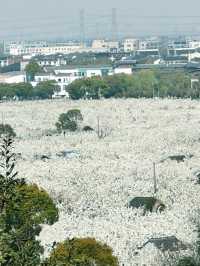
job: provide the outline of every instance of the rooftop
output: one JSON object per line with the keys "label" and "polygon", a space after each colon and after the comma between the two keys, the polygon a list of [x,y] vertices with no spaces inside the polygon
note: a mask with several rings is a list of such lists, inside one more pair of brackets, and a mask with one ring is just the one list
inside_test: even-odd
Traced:
{"label": "rooftop", "polygon": [[169,237],[152,238],[150,239],[146,242],[143,245],[140,249],[141,249],[148,245],[149,244],[153,244],[154,246],[162,251],[173,251],[186,250],[188,247],[179,240],[174,236],[167,236]]}
{"label": "rooftop", "polygon": [[11,77],[21,75],[25,75],[25,72],[23,71],[14,71],[12,72],[0,73],[0,76],[3,77]]}

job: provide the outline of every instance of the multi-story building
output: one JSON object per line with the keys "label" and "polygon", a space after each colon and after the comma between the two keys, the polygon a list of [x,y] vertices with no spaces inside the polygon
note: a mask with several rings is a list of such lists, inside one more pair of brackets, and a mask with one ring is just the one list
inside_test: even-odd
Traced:
{"label": "multi-story building", "polygon": [[[8,42],[4,42],[4,53],[9,54],[13,55],[12,54],[12,52],[16,51],[17,47],[22,50],[26,48],[32,48],[43,47],[47,45],[47,42],[45,41],[6,41]],[[17,54],[20,55],[22,54]]]}
{"label": "multi-story building", "polygon": [[119,43],[118,41],[114,41],[100,40],[93,40],[91,47],[91,48],[95,53],[95,51],[98,52],[98,51],[101,52],[117,52],[119,49]]}
{"label": "multi-story building", "polygon": [[101,67],[93,66],[72,67],[66,66],[61,66],[63,67],[47,68],[48,72],[35,75],[35,79],[33,83],[32,81],[32,85],[35,86],[39,83],[45,81],[51,80],[55,80],[57,84],[60,88],[60,91],[56,92],[54,96],[67,97],[68,95],[65,89],[66,87],[74,81],[78,79],[85,78],[90,78],[96,76],[103,76],[112,75],[113,71],[112,67],[108,66],[99,66]]}
{"label": "multi-story building", "polygon": [[125,53],[131,52],[135,51],[139,49],[139,40],[137,39],[125,39],[123,42],[123,49]]}
{"label": "multi-story building", "polygon": [[60,46],[61,45],[52,45],[36,47],[27,47],[22,45],[18,45],[10,48],[10,54],[16,56],[28,54],[35,55],[46,55],[62,53],[63,54],[67,54],[71,53],[80,52],[80,51],[85,48],[80,44],[71,44],[67,45],[68,44]]}
{"label": "multi-story building", "polygon": [[160,44],[159,40],[149,39],[151,40],[140,40],[139,43],[139,50],[155,50],[159,49],[160,45]]}

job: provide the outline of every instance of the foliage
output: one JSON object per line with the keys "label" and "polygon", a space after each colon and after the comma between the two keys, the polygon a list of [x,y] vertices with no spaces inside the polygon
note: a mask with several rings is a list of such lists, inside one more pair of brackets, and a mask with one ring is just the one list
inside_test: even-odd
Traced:
{"label": "foliage", "polygon": [[167,97],[188,98],[186,97],[198,98],[200,94],[200,90],[197,85],[191,88],[191,76],[182,72],[164,73],[160,71],[141,70],[141,71],[135,73],[132,75],[120,74],[99,78],[101,77],[95,77],[84,79],[77,80],[75,81],[67,87],[67,91],[72,99],[79,99],[84,98],[99,99],[100,97],[111,98],[111,97],[120,98],[124,97],[127,98],[138,98],[142,97],[151,98],[156,96],[163,97]]}
{"label": "foliage", "polygon": [[66,131],[76,131],[78,128],[78,122],[79,122],[83,121],[83,117],[80,111],[81,110],[75,109],[71,109],[73,110],[70,110],[66,113],[64,113],[60,114],[58,121],[56,124],[56,127],[59,133],[62,133],[63,131],[64,135]]}
{"label": "foliage", "polygon": [[0,99],[2,100],[6,99],[10,100],[15,99],[23,100],[40,99],[47,99],[51,98],[54,92],[57,88],[57,86],[54,81],[45,81],[40,83],[35,87],[28,83],[10,84],[0,84]]}
{"label": "foliage", "polygon": [[0,124],[0,137],[5,136],[16,137],[16,134],[13,129],[9,124]]}
{"label": "foliage", "polygon": [[176,265],[177,266],[199,266],[199,264],[191,257],[185,257],[181,259],[180,259]]}
{"label": "foliage", "polygon": [[80,79],[74,81],[74,82],[67,87],[67,91],[72,99],[76,100],[79,99],[83,98],[86,99],[98,99],[105,93],[103,92],[107,87],[107,85],[103,78],[99,77],[94,77],[90,78]]}
{"label": "foliage", "polygon": [[52,224],[58,220],[58,211],[53,202],[45,191],[39,188],[35,185],[27,185],[23,179],[17,178],[17,173],[15,170],[15,155],[12,150],[13,141],[8,135],[3,141],[1,148],[1,169],[2,169],[0,177],[0,266],[16,266],[21,265],[38,266],[40,262],[40,257],[44,249],[40,246],[40,242],[36,238],[39,234],[41,230],[40,224],[45,223]]}
{"label": "foliage", "polygon": [[94,265],[99,266],[119,266],[117,258],[112,255],[112,249],[106,245],[102,244],[94,239],[90,238],[85,238],[81,239],[75,238],[71,240],[66,240],[65,242],[58,244],[51,254],[49,258],[44,262],[43,266],[60,266],[58,265],[67,266],[90,266]]}
{"label": "foliage", "polygon": [[90,131],[94,131],[94,129],[92,127],[88,126],[84,126],[82,130],[86,132]]}
{"label": "foliage", "polygon": [[15,194],[14,191],[16,186],[20,181],[20,180],[16,178],[17,174],[18,173],[14,171],[15,163],[14,153],[12,151],[13,147],[12,146],[13,142],[11,136],[7,135],[3,138],[1,147],[0,151],[1,161],[0,166],[2,170],[0,176],[0,214],[3,214],[9,203],[13,198]]}
{"label": "foliage", "polygon": [[26,66],[25,70],[27,74],[28,78],[29,81],[33,81],[36,74],[37,73],[41,71],[41,68],[36,61],[32,60],[34,61],[32,61]]}
{"label": "foliage", "polygon": [[[65,208],[60,208],[62,220],[54,225],[53,229],[48,226],[41,232],[40,238],[45,247],[55,240],[59,242],[62,238],[65,231],[69,237],[89,236],[89,234],[107,244],[112,243],[112,247],[119,259],[121,265],[131,266],[136,265],[161,265],[156,251],[148,245],[139,255],[134,255],[135,248],[143,244],[152,237],[177,235],[184,243],[194,243],[196,239],[196,234],[194,222],[198,217],[198,213],[200,198],[199,187],[195,182],[195,176],[191,176],[198,166],[199,153],[198,144],[198,133],[195,129],[199,129],[199,120],[200,110],[198,101],[165,99],[161,100],[141,99],[111,99],[107,100],[86,102],[82,101],[67,103],[63,101],[26,102],[13,105],[9,103],[2,104],[2,108],[7,112],[6,119],[10,121],[16,121],[16,127],[24,137],[20,142],[20,151],[24,158],[31,158],[20,162],[19,166],[30,182],[42,184],[60,200],[65,203]],[[31,132],[40,129],[39,135],[53,124],[61,112],[66,109],[66,105],[70,105],[70,109],[77,107],[87,115],[86,125],[98,125],[96,120],[99,116],[102,128],[107,125],[114,129],[112,136],[101,142],[93,135],[73,134],[67,139],[54,137],[50,138],[29,138]],[[189,152],[195,155],[193,160],[188,160],[180,164],[175,163],[169,160],[159,165],[157,169],[159,180],[159,193],[157,197],[167,204],[168,210],[164,215],[150,214],[142,217],[141,210],[125,208],[127,201],[139,195],[150,196],[153,187],[152,172],[152,160],[158,160],[170,154],[178,154],[182,152]],[[38,162],[33,163],[31,159],[36,151],[41,155],[49,152],[57,159],[56,152],[74,149],[81,152],[78,159],[67,159],[50,160],[46,163]],[[48,114],[48,118],[44,115],[40,115],[45,109]],[[22,121],[25,127],[20,128]]]}
{"label": "foliage", "polygon": [[163,211],[165,209],[165,205],[159,200],[153,197],[135,197],[129,202],[128,206],[134,208],[144,208],[144,213],[146,213],[148,211],[152,212],[155,211]]}
{"label": "foliage", "polygon": [[200,266],[200,228],[198,224],[198,239],[196,245],[196,252],[195,256],[191,257],[193,256],[187,256],[180,258],[177,262],[176,266]]}
{"label": "foliage", "polygon": [[34,97],[34,98],[45,99],[52,98],[52,94],[53,95],[55,90],[57,89],[57,85],[56,85],[55,81],[51,81],[51,80],[49,81],[45,81],[41,82],[35,87],[33,91]]}

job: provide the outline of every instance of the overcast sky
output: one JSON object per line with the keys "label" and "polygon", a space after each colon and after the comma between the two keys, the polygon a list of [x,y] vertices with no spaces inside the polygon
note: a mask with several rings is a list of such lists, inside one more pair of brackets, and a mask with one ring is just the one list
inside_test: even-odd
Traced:
{"label": "overcast sky", "polygon": [[142,0],[125,0],[121,1],[113,0],[78,0],[74,1],[64,0],[0,0],[0,39],[28,38],[33,39],[58,38],[74,38],[80,36],[80,9],[84,8],[85,12],[85,34],[87,38],[92,37],[98,37],[111,36],[112,7],[117,9],[117,18],[118,36],[152,35],[161,34],[189,33],[200,34],[200,1],[198,0]]}

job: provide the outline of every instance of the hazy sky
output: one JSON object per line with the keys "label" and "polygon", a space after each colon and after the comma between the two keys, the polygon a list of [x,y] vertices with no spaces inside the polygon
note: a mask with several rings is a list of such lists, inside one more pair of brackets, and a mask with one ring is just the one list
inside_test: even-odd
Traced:
{"label": "hazy sky", "polygon": [[200,1],[198,0],[142,0],[125,0],[121,1],[113,0],[77,0],[75,1],[63,0],[0,0],[0,39],[25,38],[40,39],[61,37],[59,38],[71,38],[80,36],[80,21],[79,17],[80,9],[84,7],[85,13],[85,33],[86,37],[101,37],[111,35],[112,8],[117,8],[117,23],[119,36],[133,36],[137,35],[160,34],[189,33],[200,34]]}

